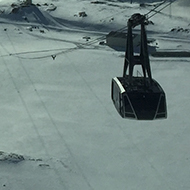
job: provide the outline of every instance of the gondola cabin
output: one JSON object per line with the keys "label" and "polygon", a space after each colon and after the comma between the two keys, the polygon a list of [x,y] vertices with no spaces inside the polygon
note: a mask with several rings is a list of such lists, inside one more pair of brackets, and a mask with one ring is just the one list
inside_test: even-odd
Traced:
{"label": "gondola cabin", "polygon": [[133,79],[135,84],[137,85],[131,85],[125,81],[122,77],[116,77],[112,79],[112,89],[111,96],[116,109],[121,116],[121,117],[126,118],[141,120],[151,120],[165,118],[167,117],[166,106],[166,101],[165,94],[163,90],[159,84],[154,80],[153,80],[151,85],[144,86],[144,81],[141,77],[137,77]]}
{"label": "gondola cabin", "polygon": [[[111,86],[111,97],[114,105],[119,114],[124,118],[127,118],[139,120],[152,120],[156,119],[167,118],[166,96],[162,88],[157,81],[152,78],[150,65],[148,52],[146,31],[145,30],[145,24],[146,20],[145,16],[138,14],[134,14],[128,21],[128,26],[127,41],[124,64],[123,75],[122,77],[116,77],[112,79]],[[132,32],[132,28],[138,25],[141,25],[140,55],[134,55],[133,43]],[[139,77],[140,76],[134,76],[133,71],[135,65],[140,65],[143,71],[143,75]]]}

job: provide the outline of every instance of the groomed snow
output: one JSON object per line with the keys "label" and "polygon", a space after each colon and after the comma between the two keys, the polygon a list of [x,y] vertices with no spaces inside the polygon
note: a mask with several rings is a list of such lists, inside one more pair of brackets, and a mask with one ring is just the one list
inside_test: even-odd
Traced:
{"label": "groomed snow", "polygon": [[[190,153],[189,146],[190,142],[189,115],[190,105],[189,70],[190,58],[158,58],[150,56],[151,66],[153,76],[161,85],[166,93],[167,98],[168,116],[167,120],[147,121],[137,121],[122,119],[114,108],[110,95],[111,91],[111,78],[122,75],[124,52],[115,50],[105,45],[99,45],[99,39],[104,40],[105,35],[112,30],[117,30],[125,26],[129,17],[134,13],[139,12],[145,14],[153,7],[140,7],[138,2],[133,3],[118,1],[101,1],[105,4],[94,4],[90,1],[80,0],[48,0],[32,1],[39,6],[21,8],[18,12],[10,14],[12,1],[1,0],[0,17],[0,74],[1,88],[0,95],[1,99],[0,114],[0,189],[17,190],[124,190],[152,189],[157,190],[163,189],[172,190],[190,190]],[[176,1],[173,5],[151,19],[155,24],[147,27],[148,36],[155,39],[157,43],[157,50],[189,51],[189,39],[190,21],[188,15],[183,16],[186,9],[182,4]],[[77,15],[84,10],[88,16],[82,18]],[[56,10],[48,10],[51,3],[56,6]],[[179,32],[171,29],[179,27],[185,29]],[[88,42],[85,37],[90,37]]]}

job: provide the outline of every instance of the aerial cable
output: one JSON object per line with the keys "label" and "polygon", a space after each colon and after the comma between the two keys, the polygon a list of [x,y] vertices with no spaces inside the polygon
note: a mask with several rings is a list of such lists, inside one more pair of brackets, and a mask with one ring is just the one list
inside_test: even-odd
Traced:
{"label": "aerial cable", "polygon": [[[57,53],[54,54],[56,55],[62,54],[79,49],[83,49],[84,47],[82,46],[89,46],[101,41],[101,40],[105,40],[106,36],[107,35],[102,35],[104,36],[101,36],[93,40],[89,41],[85,43],[78,43],[78,46],[74,48],[70,48]],[[158,7],[159,8],[167,2],[169,1],[167,0],[165,0],[159,4],[152,9],[144,15],[148,18],[147,19],[153,18],[152,17],[159,13],[164,9],[170,5],[174,2],[177,0],[175,0],[171,1],[163,7],[157,11]],[[122,32],[126,30],[127,28],[127,26],[123,26],[125,27],[119,29],[115,31],[114,37],[118,35],[117,33],[120,32]],[[41,59],[45,58],[50,57],[50,55],[46,55],[44,56],[40,56],[33,58],[35,57],[31,58],[27,58],[30,59]],[[17,55],[21,54],[23,53],[12,53],[14,54],[9,53],[9,55],[13,55],[19,58],[24,59],[28,59]],[[154,14],[150,15],[152,12],[156,12]],[[42,25],[41,23],[42,27],[45,27]],[[123,10],[121,13],[124,12]],[[27,53],[26,51],[25,54]]]}
{"label": "aerial cable", "polygon": [[164,9],[176,1],[177,0],[172,0],[174,1],[171,1],[163,7],[157,11],[152,15],[148,17],[147,18],[147,19],[151,18],[162,11]]}
{"label": "aerial cable", "polygon": [[145,14],[145,16],[146,16],[151,13],[151,12],[156,11],[157,7],[158,8],[168,1],[169,0],[164,0],[164,1],[157,5],[155,7]]}
{"label": "aerial cable", "polygon": [[[148,18],[147,19],[151,18],[157,14],[161,12],[159,11],[161,11],[170,5],[175,1],[177,0],[170,1],[169,4],[168,4],[157,11],[156,10],[166,3],[167,1],[168,3],[168,0],[164,0],[164,1],[160,3],[144,15]],[[127,28],[127,26],[123,26],[125,27],[119,29],[115,31],[115,34],[113,34],[113,37],[115,37],[119,35],[118,32],[122,32],[126,30]],[[98,39],[105,39],[106,37],[107,36],[103,36]],[[153,12],[155,12],[155,11],[157,12],[151,15],[149,15]],[[93,41],[96,42],[96,40]],[[93,42],[90,43],[93,44]]]}

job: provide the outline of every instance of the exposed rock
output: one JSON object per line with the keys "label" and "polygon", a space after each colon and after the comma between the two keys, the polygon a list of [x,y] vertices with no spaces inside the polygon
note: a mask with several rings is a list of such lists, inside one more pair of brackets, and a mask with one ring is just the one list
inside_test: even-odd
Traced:
{"label": "exposed rock", "polygon": [[176,27],[178,28],[173,28],[169,31],[172,32],[178,32],[189,33],[190,31],[190,29],[185,29],[181,27]]}
{"label": "exposed rock", "polygon": [[98,1],[93,1],[90,3],[95,4],[106,4],[106,2]]}
{"label": "exposed rock", "polygon": [[0,151],[0,162],[4,162],[17,163],[23,161],[24,159],[25,161],[24,156],[13,153],[7,153]]}
{"label": "exposed rock", "polygon": [[84,12],[79,12],[78,16],[79,14],[79,17],[87,17],[87,14]]}
{"label": "exposed rock", "polygon": [[88,36],[84,36],[83,39],[86,39],[84,40],[89,41],[91,38]]}

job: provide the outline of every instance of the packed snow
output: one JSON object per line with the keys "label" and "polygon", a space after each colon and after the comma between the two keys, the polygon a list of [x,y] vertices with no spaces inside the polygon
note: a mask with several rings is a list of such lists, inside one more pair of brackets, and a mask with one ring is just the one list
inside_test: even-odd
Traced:
{"label": "packed snow", "polygon": [[[150,55],[150,60],[153,77],[160,83],[166,94],[167,100],[168,118],[163,120],[147,121],[141,121],[122,119],[116,111],[111,99],[111,79],[116,76],[122,76],[124,57],[124,51],[117,51],[104,43],[100,46],[99,42],[105,41],[105,36],[111,31],[117,31],[126,26],[128,18],[135,13],[145,14],[162,1],[144,1],[148,6],[140,6],[141,1],[135,1],[131,4],[129,0],[100,1],[78,0],[33,0],[33,6],[23,6],[24,1],[0,0],[0,55],[1,59],[0,70],[1,89],[0,93],[1,101],[0,118],[1,122],[0,133],[0,189],[15,190],[124,190],[152,189],[157,190],[163,189],[172,190],[190,190],[190,184],[190,142],[189,113],[190,107],[189,68],[190,58],[186,57],[155,57]],[[190,32],[189,0],[178,0],[154,16],[150,18],[153,24],[147,26],[147,36],[154,40],[156,51],[189,52]]]}

